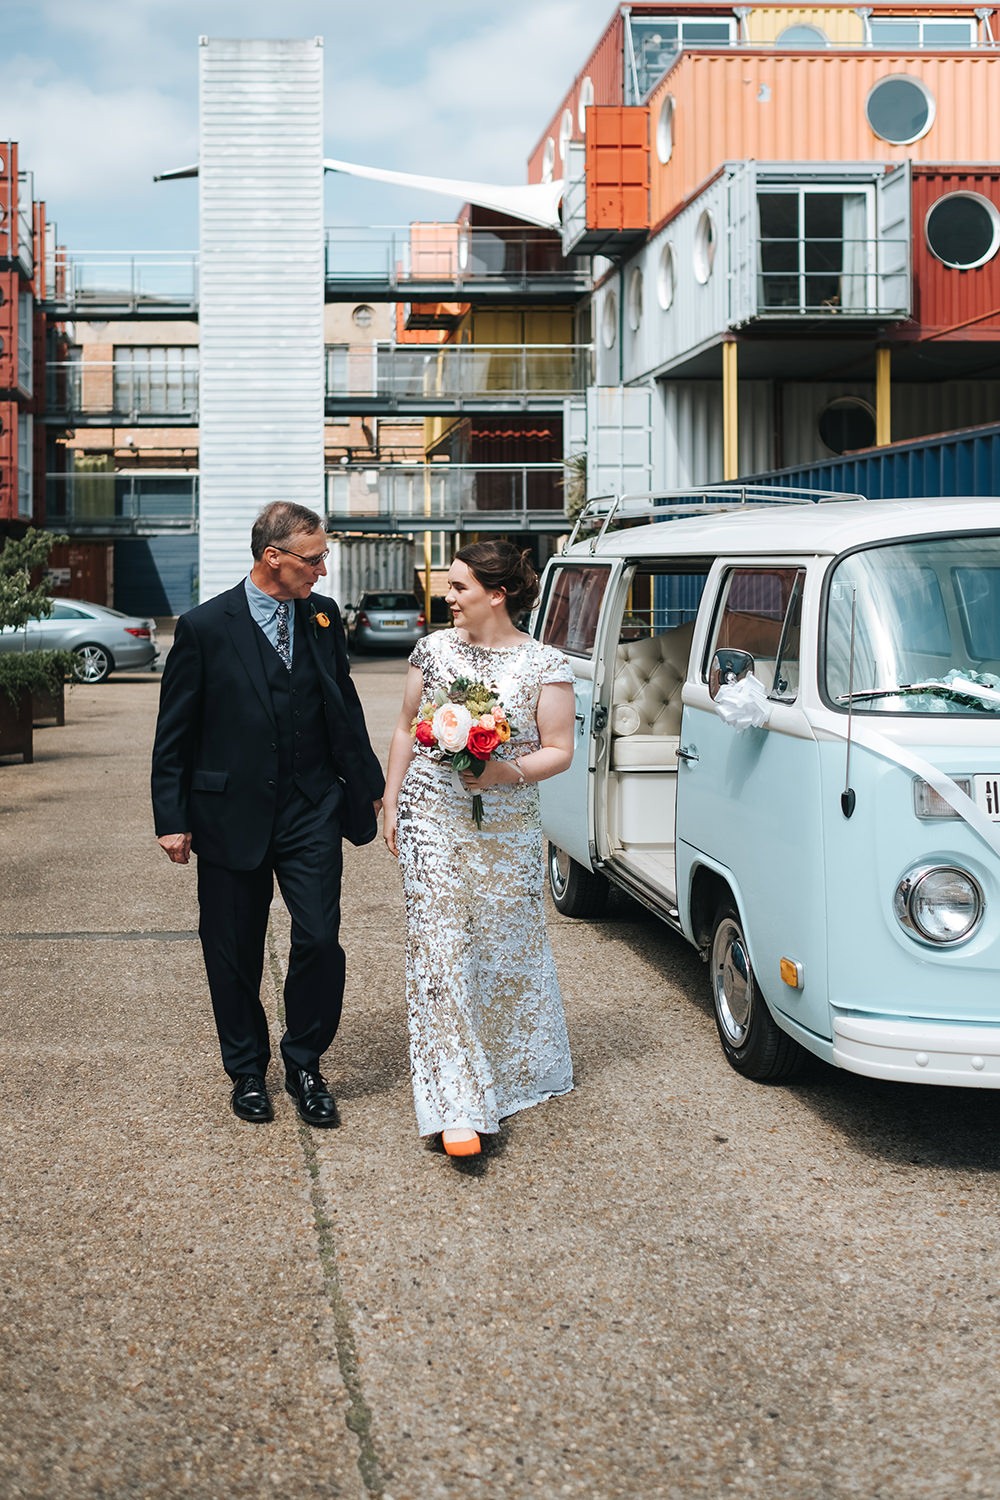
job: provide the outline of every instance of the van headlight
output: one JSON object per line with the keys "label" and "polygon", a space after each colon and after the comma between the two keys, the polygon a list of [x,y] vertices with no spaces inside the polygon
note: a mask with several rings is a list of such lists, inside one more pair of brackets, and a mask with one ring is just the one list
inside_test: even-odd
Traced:
{"label": "van headlight", "polygon": [[923,866],[910,871],[898,884],[894,898],[894,908],[897,919],[911,934],[936,945],[947,945],[959,943],[971,935],[981,920],[985,903],[980,885],[969,873],[956,867],[938,866]]}

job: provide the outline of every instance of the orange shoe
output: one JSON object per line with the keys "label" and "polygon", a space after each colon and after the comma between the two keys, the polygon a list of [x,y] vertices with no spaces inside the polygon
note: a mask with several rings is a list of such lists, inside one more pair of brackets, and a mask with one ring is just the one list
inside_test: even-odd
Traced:
{"label": "orange shoe", "polygon": [[451,1157],[467,1157],[481,1153],[481,1143],[479,1135],[473,1130],[465,1128],[453,1128],[442,1131],[441,1139],[445,1152]]}

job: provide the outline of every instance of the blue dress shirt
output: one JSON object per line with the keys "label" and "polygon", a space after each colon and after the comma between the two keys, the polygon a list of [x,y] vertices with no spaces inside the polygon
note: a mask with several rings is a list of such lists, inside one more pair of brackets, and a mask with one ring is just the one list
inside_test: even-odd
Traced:
{"label": "blue dress shirt", "polygon": [[[279,601],[262,590],[254,584],[248,575],[245,581],[245,590],[252,618],[272,646],[277,650],[277,623],[276,614]],[[288,616],[290,657],[294,657],[295,613],[294,600],[289,600]]]}

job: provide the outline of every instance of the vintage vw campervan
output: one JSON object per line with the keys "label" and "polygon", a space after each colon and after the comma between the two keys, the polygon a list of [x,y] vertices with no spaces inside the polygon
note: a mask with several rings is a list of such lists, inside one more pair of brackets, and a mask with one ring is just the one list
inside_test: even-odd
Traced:
{"label": "vintage vw campervan", "polygon": [[1000,499],[922,499],[872,503],[861,498],[719,490],[592,502],[565,551],[548,564],[533,629],[568,655],[575,672],[577,749],[571,770],[540,787],[551,891],[560,912],[596,916],[612,882],[639,899],[696,945],[708,965],[718,1033],[729,1063],[751,1079],[791,1077],[806,1051],[859,1074],[918,1082],[1000,1088]]}

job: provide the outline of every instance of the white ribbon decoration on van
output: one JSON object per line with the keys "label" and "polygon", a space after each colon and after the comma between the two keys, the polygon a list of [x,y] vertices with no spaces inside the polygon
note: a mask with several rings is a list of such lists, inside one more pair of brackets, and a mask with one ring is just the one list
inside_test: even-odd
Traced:
{"label": "white ribbon decoration on van", "polygon": [[[980,837],[996,855],[1000,855],[1000,826],[988,818],[976,804],[951,777],[915,753],[895,743],[882,734],[864,725],[859,725],[856,717],[851,728],[851,743],[864,747],[883,758],[911,771],[930,784],[933,788]],[[847,742],[847,732],[826,723],[821,725],[810,719],[814,731],[821,735],[831,735]]]}

